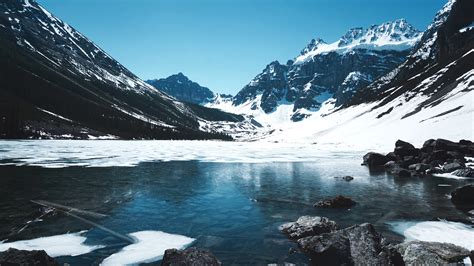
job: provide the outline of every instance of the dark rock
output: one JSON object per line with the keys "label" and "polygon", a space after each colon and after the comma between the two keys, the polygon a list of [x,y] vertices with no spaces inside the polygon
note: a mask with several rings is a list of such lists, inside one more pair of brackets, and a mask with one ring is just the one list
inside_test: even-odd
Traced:
{"label": "dark rock", "polygon": [[422,148],[433,147],[434,145],[435,140],[434,139],[430,139],[424,142]]}
{"label": "dark rock", "polygon": [[26,266],[24,265],[33,266],[59,266],[59,263],[49,256],[48,256],[46,252],[42,250],[27,251],[10,248],[6,251],[0,253],[0,265],[11,266]]}
{"label": "dark rock", "polygon": [[447,152],[444,150],[436,150],[432,152],[428,158],[429,158],[429,162],[438,161],[445,162],[448,157]]}
{"label": "dark rock", "polygon": [[398,159],[397,155],[393,152],[388,152],[386,156],[387,160],[392,161],[397,161]]}
{"label": "dark rock", "polygon": [[326,208],[350,208],[355,205],[357,203],[350,198],[340,195],[332,199],[321,200],[314,205],[315,207]]}
{"label": "dark rock", "polygon": [[402,243],[397,246],[399,253],[401,254],[406,265],[445,265],[450,264],[461,263],[464,259],[470,255],[470,251],[464,248],[451,244],[445,243],[431,242],[413,241],[409,241],[411,242]]}
{"label": "dark rock", "polygon": [[456,170],[450,174],[457,176],[462,177],[469,177],[474,178],[474,169],[467,167],[469,168],[465,168],[457,170]]}
{"label": "dark rock", "polygon": [[401,165],[403,168],[407,168],[411,165],[419,162],[417,158],[413,156],[404,156]]}
{"label": "dark rock", "polygon": [[442,170],[448,173],[452,172],[456,170],[464,168],[462,167],[464,166],[458,163],[450,163],[443,165],[443,166]]}
{"label": "dark rock", "polygon": [[336,177],[334,178],[339,178],[349,182],[350,181],[351,181],[355,178],[351,176],[344,176],[342,177]]}
{"label": "dark rock", "polygon": [[448,151],[447,154],[448,158],[453,159],[459,159],[465,161],[464,154],[456,151]]}
{"label": "dark rock", "polygon": [[456,205],[462,207],[467,207],[474,206],[474,184],[470,184],[465,186],[458,188],[451,193],[451,201]]}
{"label": "dark rock", "polygon": [[311,260],[319,265],[387,265],[391,264],[389,254],[385,252],[382,244],[383,240],[382,236],[375,231],[374,227],[370,224],[357,225],[331,233],[327,233],[317,236],[312,236],[303,238],[297,241],[299,246],[311,259]]}
{"label": "dark rock", "polygon": [[391,169],[395,167],[399,167],[399,165],[394,161],[391,161],[387,162],[385,165],[384,163],[384,168],[389,169]]}
{"label": "dark rock", "polygon": [[337,226],[335,222],[325,217],[314,216],[302,216],[295,222],[287,223],[280,226],[279,230],[288,236],[291,240],[296,240],[304,237],[318,235],[324,233],[328,233],[337,230]]}
{"label": "dark rock", "polygon": [[407,142],[401,140],[397,140],[395,144],[395,147],[400,147],[406,149],[415,149],[415,147],[411,144]]}
{"label": "dark rock", "polygon": [[425,173],[426,170],[430,169],[431,166],[427,164],[419,163],[415,163],[417,164],[413,164],[409,166],[409,170],[413,170],[419,173]]}
{"label": "dark rock", "polygon": [[223,264],[210,252],[206,250],[200,249],[193,247],[187,249],[183,250],[171,249],[166,250],[161,264],[163,266],[199,266],[201,265],[218,266]]}
{"label": "dark rock", "polygon": [[420,152],[420,150],[415,148],[411,149],[402,147],[396,147],[394,151],[394,153],[398,156],[417,156]]}
{"label": "dark rock", "polygon": [[411,175],[410,171],[399,166],[396,166],[388,170],[388,172],[393,175],[399,177],[410,177]]}
{"label": "dark rock", "polygon": [[367,165],[369,167],[380,167],[387,163],[388,161],[387,157],[379,153],[370,152],[363,156],[363,165]]}
{"label": "dark rock", "polygon": [[472,141],[466,140],[460,140],[459,143],[461,145],[468,145],[466,146],[474,145],[474,143]]}

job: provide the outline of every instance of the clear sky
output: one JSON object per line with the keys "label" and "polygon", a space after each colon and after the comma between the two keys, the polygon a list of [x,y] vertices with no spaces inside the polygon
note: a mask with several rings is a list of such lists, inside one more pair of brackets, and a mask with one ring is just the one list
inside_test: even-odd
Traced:
{"label": "clear sky", "polygon": [[313,38],[321,38],[328,42],[334,42],[350,28],[360,26],[365,27],[401,18],[405,18],[418,29],[424,30],[432,20],[436,13],[448,0],[66,0],[37,0],[40,4],[84,34],[142,79],[150,79],[166,77],[181,71],[191,79],[217,92],[234,94],[245,85],[269,63],[274,60],[284,63],[298,55],[301,50]]}

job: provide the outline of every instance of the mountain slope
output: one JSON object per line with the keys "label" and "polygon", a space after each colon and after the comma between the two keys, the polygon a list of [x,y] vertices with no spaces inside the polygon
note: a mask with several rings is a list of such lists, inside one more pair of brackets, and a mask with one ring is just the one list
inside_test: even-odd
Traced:
{"label": "mountain slope", "polygon": [[421,37],[421,33],[402,19],[396,21],[372,26],[368,29],[358,28],[351,29],[336,42],[329,44],[320,39],[311,41],[294,60],[289,60],[284,66],[277,61],[271,63],[233,98],[233,108],[228,106],[215,106],[230,111],[241,111],[261,117],[264,121],[266,116],[278,116],[284,121],[300,121],[310,116],[319,109],[324,101],[332,97],[336,97],[336,105],[344,105],[357,90],[371,83],[379,77],[384,75],[402,63],[408,55],[410,50]]}
{"label": "mountain slope", "polygon": [[398,139],[403,139],[420,145],[428,138],[474,139],[474,30],[470,27],[474,20],[474,2],[469,0],[450,0],[436,16],[433,22],[423,34],[420,41],[415,47],[404,63],[389,73],[369,85],[358,90],[352,98],[340,107],[333,98],[325,102],[320,110],[310,118],[300,123],[283,128],[267,139],[273,141],[302,141],[316,143],[323,146],[363,149],[372,148],[391,150],[385,143],[392,143]]}
{"label": "mountain slope", "polygon": [[201,86],[197,83],[192,81],[182,73],[177,73],[179,74],[172,75],[166,78],[151,80],[147,80],[146,82],[154,87],[159,90],[167,94],[172,96],[181,101],[194,103],[197,104],[204,104],[209,102],[216,96],[209,88]]}
{"label": "mountain slope", "polygon": [[5,102],[0,109],[3,120],[0,127],[0,135],[5,138],[62,136],[66,137],[83,138],[89,135],[105,135],[129,138],[229,138],[200,131],[200,118],[188,106],[165,94],[158,91],[141,80],[80,33],[56,17],[32,0],[7,0],[0,4],[0,102]]}

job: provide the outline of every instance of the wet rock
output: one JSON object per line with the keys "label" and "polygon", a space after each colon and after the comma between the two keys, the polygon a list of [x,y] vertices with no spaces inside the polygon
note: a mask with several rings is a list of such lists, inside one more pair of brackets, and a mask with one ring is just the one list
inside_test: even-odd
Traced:
{"label": "wet rock", "polygon": [[324,233],[328,233],[337,230],[337,224],[333,221],[325,217],[313,216],[302,216],[295,222],[287,223],[280,226],[279,230],[288,236],[289,239],[296,240],[305,237],[309,236],[318,235]]}
{"label": "wet rock", "polygon": [[474,184],[470,184],[465,186],[458,188],[451,193],[451,200],[455,205],[463,207],[467,207],[474,206]]}
{"label": "wet rock", "polygon": [[398,140],[395,144],[394,154],[398,156],[414,156],[419,154],[419,150],[417,149],[411,144],[407,142],[401,141],[403,140]]}
{"label": "wet rock", "polygon": [[349,182],[350,181],[351,181],[355,178],[351,176],[343,176],[341,177],[334,177],[336,178],[344,180]]}
{"label": "wet rock", "polygon": [[388,172],[393,175],[399,177],[410,177],[411,175],[410,171],[401,167],[397,165],[398,166],[396,166],[392,168],[388,169]]}
{"label": "wet rock", "polygon": [[390,265],[390,257],[387,252],[384,252],[383,239],[381,235],[377,233],[372,225],[366,224],[357,225],[331,233],[327,233],[316,236],[305,237],[297,241],[298,245],[311,259],[311,260],[319,265]]}
{"label": "wet rock", "polygon": [[48,256],[46,252],[42,250],[29,251],[21,250],[11,248],[6,251],[0,253],[0,265],[13,266],[22,266],[26,265],[31,266],[59,266],[59,263],[49,256]]}
{"label": "wet rock", "polygon": [[201,265],[218,266],[223,264],[210,252],[206,250],[200,249],[193,247],[187,249],[183,250],[171,249],[166,250],[161,264],[163,266],[199,266]]}
{"label": "wet rock", "polygon": [[386,156],[387,160],[392,161],[397,161],[398,159],[397,155],[393,152],[388,152]]}
{"label": "wet rock", "polygon": [[456,170],[464,168],[462,167],[464,166],[458,163],[450,163],[443,165],[443,166],[442,170],[448,173],[452,172]]}
{"label": "wet rock", "polygon": [[352,207],[353,206],[357,203],[350,198],[340,195],[332,199],[321,200],[314,205],[315,207],[326,208],[343,208],[347,209]]}
{"label": "wet rock", "polygon": [[462,169],[456,170],[451,173],[453,175],[461,177],[469,177],[474,178],[474,169],[470,168],[464,168]]}
{"label": "wet rock", "polygon": [[463,259],[469,256],[471,252],[466,249],[452,244],[444,243],[431,242],[413,241],[409,241],[411,242],[402,243],[397,246],[398,251],[401,254],[406,265],[445,265],[450,264],[461,263]]}
{"label": "wet rock", "polygon": [[370,152],[363,156],[363,165],[367,165],[369,167],[376,167],[383,166],[386,162],[387,164],[388,160],[386,156],[379,153]]}
{"label": "wet rock", "polygon": [[431,168],[431,166],[427,164],[419,163],[415,163],[417,164],[413,164],[409,166],[409,170],[413,170],[419,173],[425,173],[425,171]]}

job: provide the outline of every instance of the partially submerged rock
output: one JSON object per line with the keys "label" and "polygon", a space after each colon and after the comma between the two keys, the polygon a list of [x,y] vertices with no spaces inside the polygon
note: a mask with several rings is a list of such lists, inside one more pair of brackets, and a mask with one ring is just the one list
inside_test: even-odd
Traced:
{"label": "partially submerged rock", "polygon": [[470,184],[456,189],[452,192],[451,193],[451,200],[456,206],[468,208],[474,207],[474,184]]}
{"label": "partially submerged rock", "polygon": [[206,250],[200,249],[193,247],[184,250],[170,249],[166,250],[161,264],[163,266],[198,266],[202,265],[215,266],[219,266],[223,264],[210,252]]}
{"label": "partially submerged rock", "polygon": [[288,236],[289,239],[296,240],[305,237],[314,235],[318,235],[324,233],[328,233],[337,230],[337,226],[335,222],[325,217],[313,216],[300,216],[296,222],[287,223],[280,226],[279,230]]}
{"label": "partially submerged rock", "polygon": [[460,177],[467,177],[474,178],[474,169],[470,168],[464,168],[462,169],[456,170],[450,174]]}
{"label": "partially submerged rock", "polygon": [[388,162],[388,158],[384,155],[379,153],[371,152],[370,152],[363,156],[363,165],[367,165],[369,168],[374,167],[380,167],[384,165],[384,164]]}
{"label": "partially submerged rock", "polygon": [[26,265],[31,266],[59,266],[59,263],[48,255],[45,251],[41,250],[28,251],[11,248],[3,252],[0,252],[0,265],[13,266],[22,266]]}
{"label": "partially submerged rock", "polygon": [[391,260],[388,252],[384,252],[383,239],[381,235],[379,235],[371,224],[365,224],[357,225],[331,233],[327,233],[315,236],[306,237],[298,240],[298,245],[311,259],[316,265],[389,265]]}
{"label": "partially submerged rock", "polygon": [[411,242],[402,243],[396,246],[399,253],[401,254],[406,265],[445,265],[449,264],[462,263],[464,259],[470,255],[470,251],[466,249],[452,244],[446,243],[431,242],[413,241],[409,241]]}
{"label": "partially submerged rock", "polygon": [[340,195],[332,199],[328,199],[322,200],[318,202],[314,205],[315,207],[326,208],[343,208],[347,209],[353,207],[357,203],[350,198]]}
{"label": "partially submerged rock", "polygon": [[353,180],[355,178],[351,176],[341,176],[343,177],[338,176],[334,178],[336,178],[341,179],[348,182]]}

